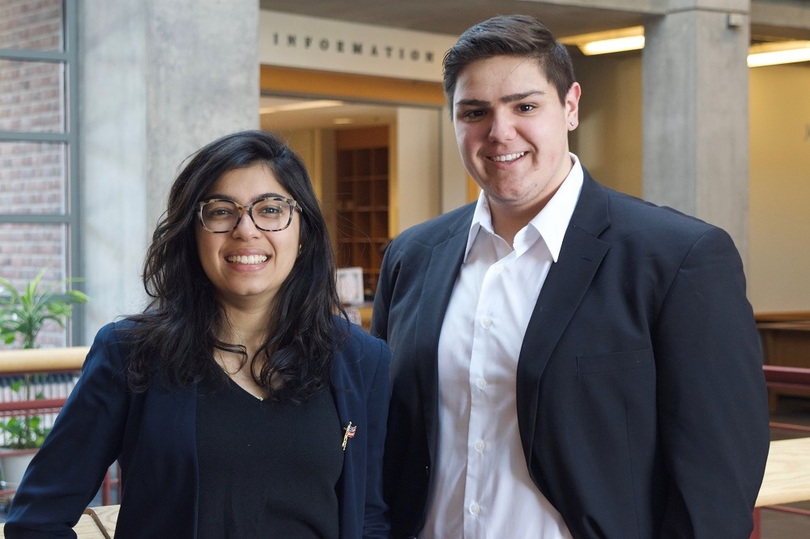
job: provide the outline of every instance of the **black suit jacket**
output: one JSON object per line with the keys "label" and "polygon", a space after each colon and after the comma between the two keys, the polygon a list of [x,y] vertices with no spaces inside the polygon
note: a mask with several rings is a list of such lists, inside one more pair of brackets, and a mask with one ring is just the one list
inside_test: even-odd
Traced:
{"label": "black suit jacket", "polygon": [[[624,539],[662,537],[749,538],[752,528],[752,511],[764,470],[769,443],[768,415],[759,338],[745,290],[743,266],[732,240],[724,231],[701,221],[605,188],[592,180],[586,170],[580,197],[565,235],[559,258],[550,270],[531,317],[521,349],[516,377],[517,417],[527,467],[536,486],[560,512],[575,537]],[[384,469],[385,496],[392,512],[394,537],[414,537],[424,525],[436,452],[438,424],[437,346],[444,315],[461,263],[475,205],[471,204],[403,232],[386,250],[373,311],[372,333],[387,339],[392,350],[392,395]]]}

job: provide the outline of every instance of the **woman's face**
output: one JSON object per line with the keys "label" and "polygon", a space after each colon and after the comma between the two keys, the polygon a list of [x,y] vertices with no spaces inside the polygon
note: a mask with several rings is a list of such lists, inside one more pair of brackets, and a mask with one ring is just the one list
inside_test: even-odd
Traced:
{"label": "woman's face", "polygon": [[[277,292],[291,271],[299,252],[300,213],[293,211],[292,221],[286,229],[273,232],[259,230],[245,210],[236,228],[225,233],[213,233],[205,229],[197,218],[196,239],[199,258],[204,271],[216,289],[219,300],[225,308],[250,309],[270,309]],[[205,194],[204,201],[215,198],[230,200],[246,207],[260,199],[270,196],[291,197],[290,193],[283,188],[271,170],[264,164],[256,164],[245,168],[235,169],[226,173],[215,182]]]}

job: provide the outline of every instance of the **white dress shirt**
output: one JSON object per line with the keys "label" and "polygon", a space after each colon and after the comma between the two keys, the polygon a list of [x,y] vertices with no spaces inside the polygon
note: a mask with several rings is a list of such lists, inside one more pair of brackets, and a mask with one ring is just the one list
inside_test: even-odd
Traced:
{"label": "white dress shirt", "polygon": [[439,342],[439,441],[428,519],[421,535],[423,539],[571,538],[570,534],[559,513],[542,494],[530,478],[519,436],[516,409],[516,374],[518,359],[528,322],[550,267],[558,259],[564,235],[582,187],[583,173],[578,158],[571,154],[574,165],[567,178],[544,208],[516,235],[512,246],[494,233],[489,207],[483,192],[479,197],[470,229],[465,257],[446,312]]}

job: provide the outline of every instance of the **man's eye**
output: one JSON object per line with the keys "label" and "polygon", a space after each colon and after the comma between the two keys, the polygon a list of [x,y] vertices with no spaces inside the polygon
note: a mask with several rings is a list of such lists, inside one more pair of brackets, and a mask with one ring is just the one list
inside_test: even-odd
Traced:
{"label": "man's eye", "polygon": [[466,119],[475,119],[479,118],[484,115],[484,111],[480,110],[470,110],[463,113],[462,117]]}
{"label": "man's eye", "polygon": [[519,104],[518,109],[522,112],[529,112],[535,109],[536,107],[535,105],[531,104]]}

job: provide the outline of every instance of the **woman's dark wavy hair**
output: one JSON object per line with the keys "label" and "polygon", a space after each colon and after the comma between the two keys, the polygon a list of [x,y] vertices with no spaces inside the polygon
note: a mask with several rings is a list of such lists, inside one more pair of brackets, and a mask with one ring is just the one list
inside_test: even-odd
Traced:
{"label": "woman's dark wavy hair", "polygon": [[[257,130],[230,134],[206,145],[191,157],[171,188],[167,210],[158,224],[146,256],[143,275],[144,288],[152,299],[144,313],[130,317],[135,321],[129,334],[133,347],[127,380],[134,391],[144,391],[155,374],[166,384],[186,385],[208,376],[225,377],[212,355],[215,348],[241,353],[244,362],[257,360],[249,357],[243,345],[219,341],[217,330],[228,323],[224,310],[216,300],[215,290],[204,272],[198,256],[195,237],[197,222],[196,206],[213,183],[227,172],[257,164],[266,165],[303,210],[299,213],[301,251],[290,273],[277,294],[272,315],[267,321],[269,337],[256,356],[267,355],[257,380],[273,400],[301,401],[329,383],[332,358],[349,325],[346,315],[340,304],[335,283],[335,263],[327,227],[306,169],[299,157],[277,135]],[[342,315],[341,329],[336,331],[335,314]]]}
{"label": "woman's dark wavy hair", "polygon": [[511,15],[494,17],[475,25],[464,32],[446,54],[443,61],[443,83],[445,96],[449,107],[453,112],[453,98],[458,76],[465,67],[476,61],[498,56],[512,56],[530,58],[536,60],[548,79],[555,88],[562,104],[569,89],[575,81],[573,63],[566,47],[556,40],[548,28],[536,18],[524,15]]}

